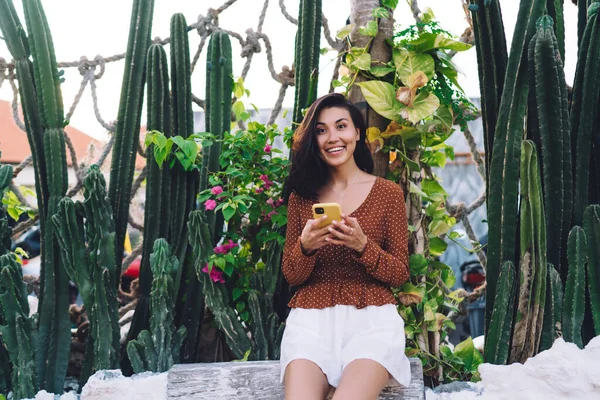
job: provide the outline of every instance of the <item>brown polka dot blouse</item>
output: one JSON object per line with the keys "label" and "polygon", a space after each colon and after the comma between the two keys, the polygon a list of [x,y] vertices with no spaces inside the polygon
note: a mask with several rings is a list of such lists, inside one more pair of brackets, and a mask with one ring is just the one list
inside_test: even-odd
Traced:
{"label": "brown polka dot blouse", "polygon": [[403,193],[398,185],[388,180],[377,177],[372,189],[365,200],[349,217],[356,218],[368,240],[362,256],[346,246],[329,244],[321,248],[311,255],[305,255],[301,249],[300,236],[307,221],[313,218],[312,209],[313,201],[301,197],[294,193],[290,196],[288,204],[288,223],[282,269],[284,275],[291,286],[300,286],[288,305],[293,308],[323,308],[338,305],[355,305],[358,309],[371,305],[396,304],[390,286],[398,287],[409,279],[408,256],[408,227]]}

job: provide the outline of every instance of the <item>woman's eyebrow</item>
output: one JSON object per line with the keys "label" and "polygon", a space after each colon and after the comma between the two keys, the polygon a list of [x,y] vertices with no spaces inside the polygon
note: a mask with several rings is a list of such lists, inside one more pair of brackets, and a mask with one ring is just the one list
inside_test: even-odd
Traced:
{"label": "woman's eyebrow", "polygon": [[[345,118],[341,118],[334,122],[336,123],[336,124],[342,121],[349,121]],[[327,125],[323,122],[317,122],[316,125]]]}

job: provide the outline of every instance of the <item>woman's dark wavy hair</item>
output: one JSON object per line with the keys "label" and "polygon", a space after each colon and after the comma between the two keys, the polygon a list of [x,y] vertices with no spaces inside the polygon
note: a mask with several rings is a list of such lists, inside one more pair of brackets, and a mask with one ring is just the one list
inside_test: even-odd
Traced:
{"label": "woman's dark wavy hair", "polygon": [[360,137],[354,153],[354,159],[359,168],[365,172],[372,173],[374,166],[373,160],[366,142],[366,125],[363,117],[359,109],[341,94],[337,93],[331,93],[316,100],[308,109],[301,123],[294,133],[291,159],[292,163],[287,186],[288,193],[295,192],[302,197],[307,199],[316,200],[319,190],[327,183],[330,178],[329,168],[319,155],[316,126],[318,117],[322,110],[334,107],[348,110],[354,125],[360,131]]}

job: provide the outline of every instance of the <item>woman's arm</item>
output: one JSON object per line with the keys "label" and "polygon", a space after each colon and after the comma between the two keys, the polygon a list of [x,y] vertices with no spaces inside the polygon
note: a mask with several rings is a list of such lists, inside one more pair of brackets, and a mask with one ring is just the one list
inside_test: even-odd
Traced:
{"label": "woman's arm", "polygon": [[404,197],[402,190],[398,187],[391,195],[395,197],[394,204],[387,213],[386,236],[384,240],[386,250],[384,250],[376,243],[367,237],[367,245],[361,255],[356,259],[365,266],[368,273],[375,278],[394,287],[398,287],[408,280],[410,273],[408,262],[408,227]]}
{"label": "woman's arm", "polygon": [[288,218],[286,235],[286,239],[283,256],[282,271],[286,279],[290,285],[295,286],[302,284],[307,280],[312,272],[316,262],[316,251],[310,255],[306,255],[302,249],[300,238],[303,228],[300,213],[300,199],[293,193],[288,200]]}

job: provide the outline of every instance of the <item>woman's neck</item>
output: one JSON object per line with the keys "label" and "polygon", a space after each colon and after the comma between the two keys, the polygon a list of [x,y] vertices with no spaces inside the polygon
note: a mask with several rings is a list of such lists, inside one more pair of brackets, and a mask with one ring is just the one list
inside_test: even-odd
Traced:
{"label": "woman's neck", "polygon": [[340,186],[345,187],[352,183],[354,183],[361,172],[355,162],[351,162],[330,170],[330,180],[329,184],[332,186]]}

